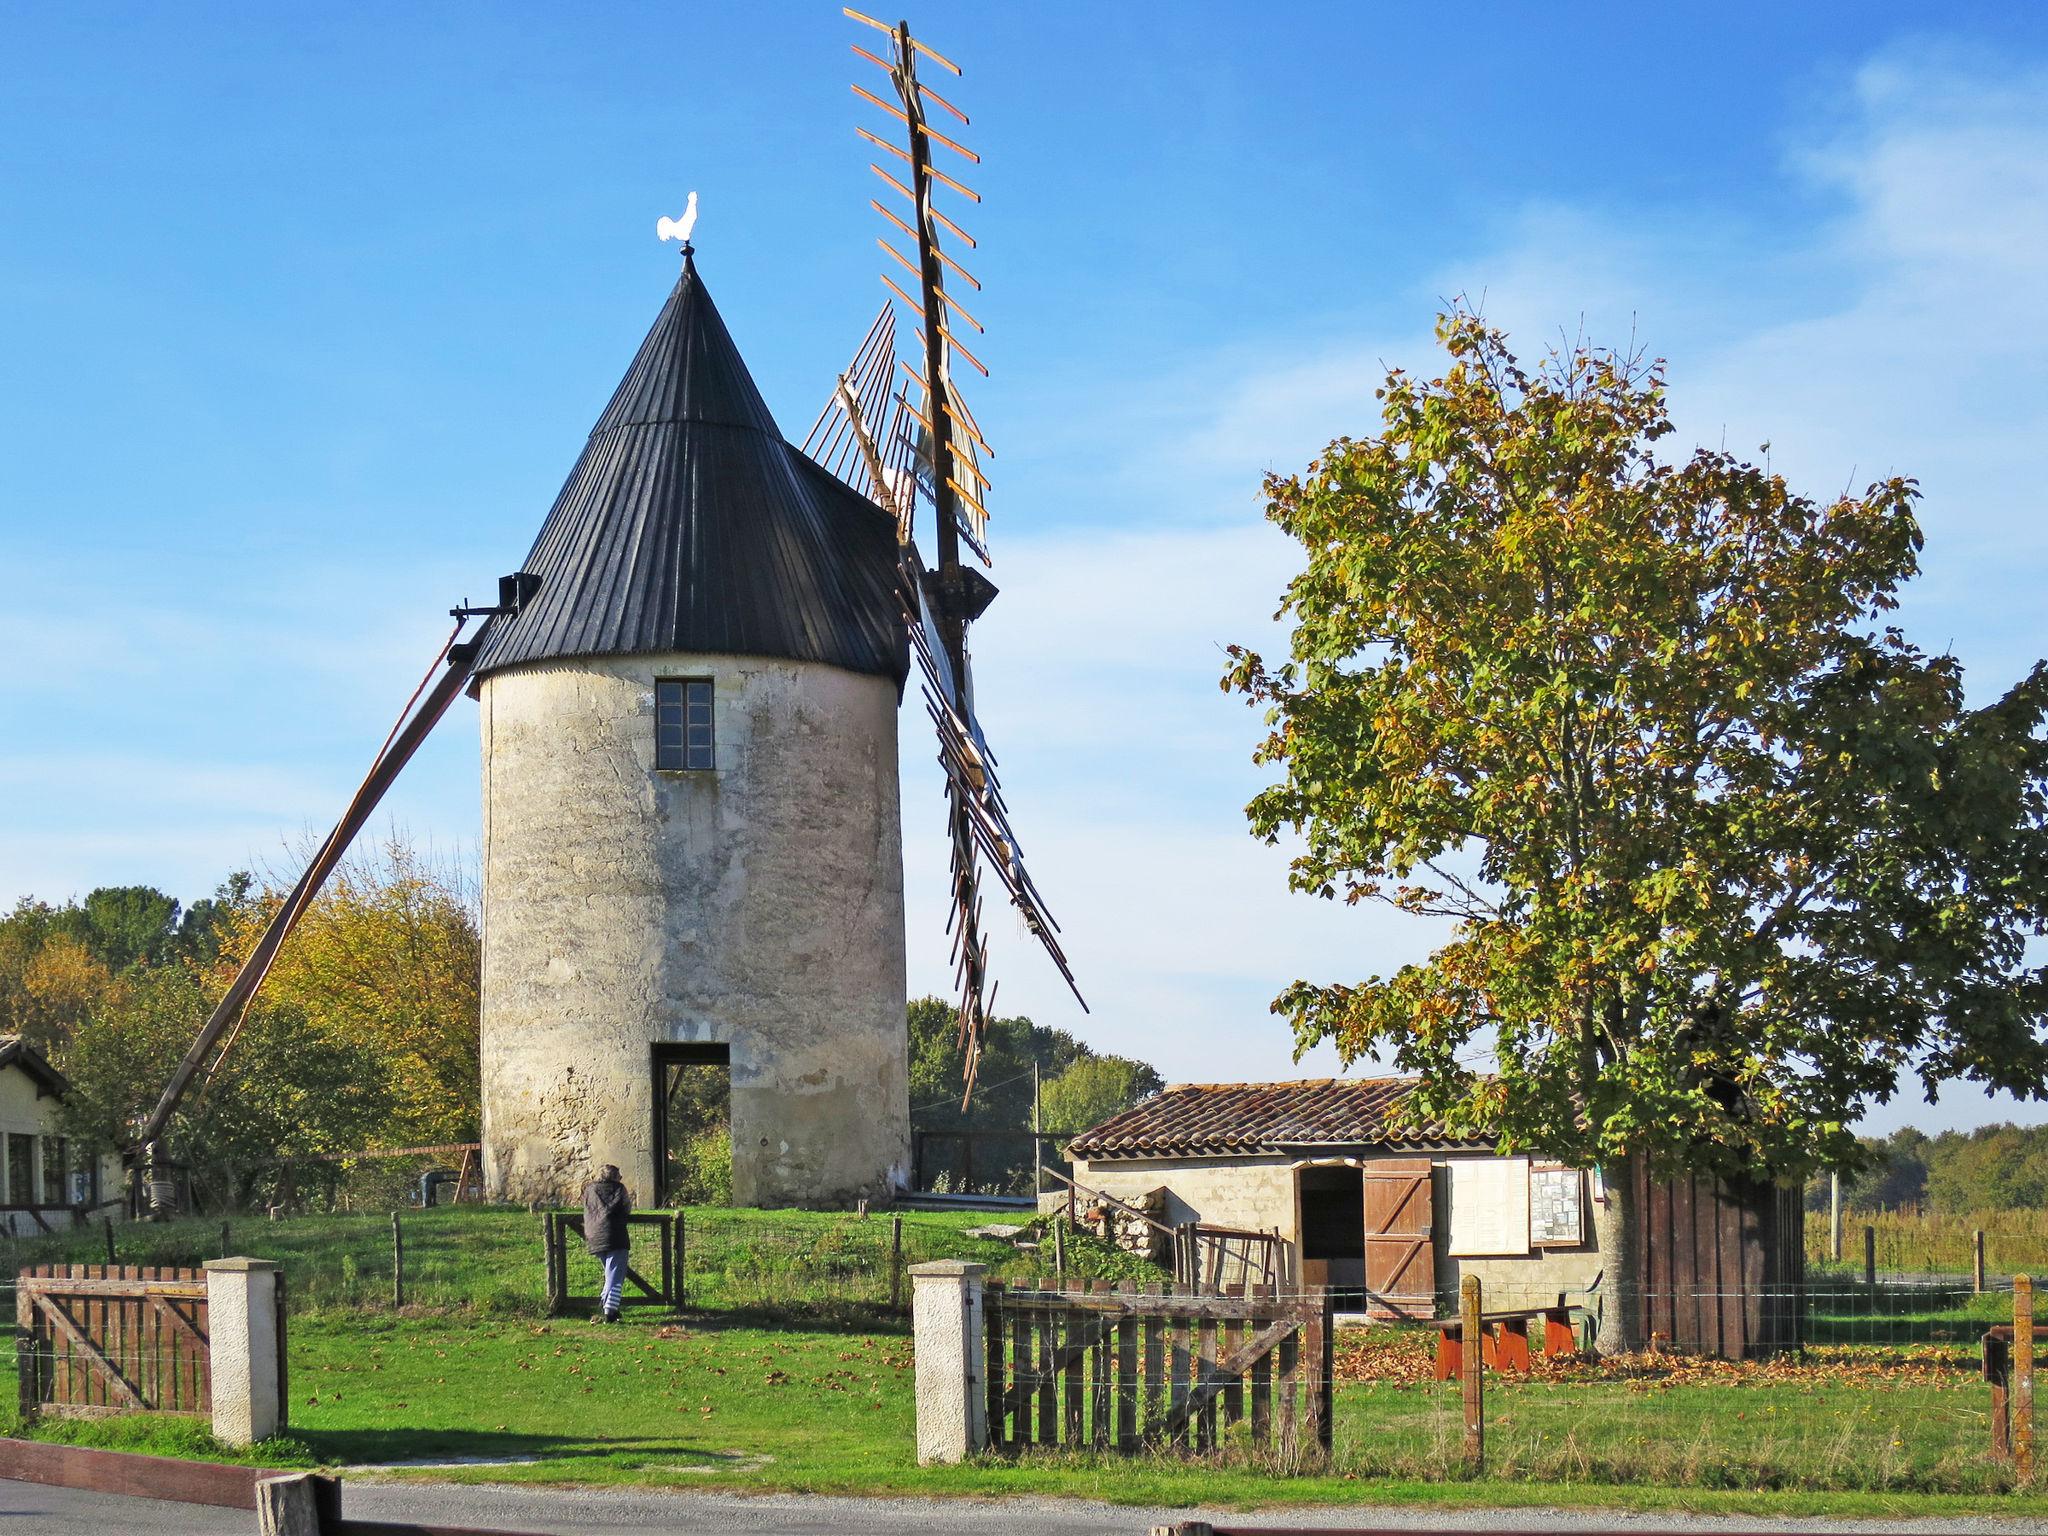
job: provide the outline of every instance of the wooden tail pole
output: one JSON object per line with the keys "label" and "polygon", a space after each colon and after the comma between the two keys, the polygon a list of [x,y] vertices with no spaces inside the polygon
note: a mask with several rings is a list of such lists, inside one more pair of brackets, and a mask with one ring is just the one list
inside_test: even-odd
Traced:
{"label": "wooden tail pole", "polygon": [[466,684],[472,670],[475,646],[456,647],[459,625],[429,669],[448,663],[438,681],[392,732],[351,801],[257,941],[174,1073],[133,1144],[135,1152],[145,1151],[162,1136],[183,1097],[211,1058],[217,1067],[216,1046],[225,1054],[222,1038],[238,1023],[252,1002],[281,944],[415,751]]}
{"label": "wooden tail pole", "polygon": [[2011,1435],[2015,1476],[2022,1485],[2030,1483],[2033,1469],[2034,1449],[2034,1326],[2032,1281],[2028,1275],[2015,1276],[2013,1288],[2013,1337],[2011,1371]]}
{"label": "wooden tail pole", "polygon": [[1484,1470],[1484,1455],[1482,1332],[1483,1327],[1482,1286],[1478,1275],[1468,1274],[1462,1278],[1460,1290],[1461,1314],[1460,1362],[1462,1371],[1464,1423],[1464,1459],[1468,1470],[1475,1474]]}

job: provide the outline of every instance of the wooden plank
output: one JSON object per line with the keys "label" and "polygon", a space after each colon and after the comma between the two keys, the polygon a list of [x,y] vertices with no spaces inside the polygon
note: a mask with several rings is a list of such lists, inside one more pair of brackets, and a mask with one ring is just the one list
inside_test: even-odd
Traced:
{"label": "wooden plank", "polygon": [[985,1286],[983,1325],[985,1352],[984,1374],[986,1397],[986,1415],[990,1445],[1000,1451],[1007,1443],[1005,1424],[1007,1400],[1005,1377],[1004,1344],[1006,1321],[1004,1314],[1004,1291],[1000,1281],[992,1281]]}
{"label": "wooden plank", "polygon": [[79,1406],[106,1406],[105,1402],[95,1402],[94,1376],[98,1376],[119,1398],[121,1407],[140,1411],[146,1406],[141,1395],[127,1377],[86,1334],[69,1312],[61,1298],[45,1294],[37,1297],[35,1303],[65,1340],[77,1358],[79,1367],[74,1385],[75,1395],[64,1400]]}
{"label": "wooden plank", "polygon": [[[1138,1416],[1141,1386],[1139,1375],[1139,1336],[1142,1325],[1138,1318],[1125,1316],[1117,1322],[1117,1415],[1116,1444],[1119,1451],[1135,1451],[1139,1445]],[[1133,1282],[1125,1281],[1120,1288],[1128,1294],[1133,1288]]]}
{"label": "wooden plank", "polygon": [[1294,1331],[1291,1327],[1275,1347],[1276,1363],[1274,1390],[1277,1399],[1276,1430],[1279,1447],[1283,1454],[1292,1452],[1298,1444],[1297,1432],[1298,1368],[1299,1346]]}
{"label": "wooden plank", "polygon": [[[1149,1439],[1164,1415],[1162,1406],[1165,1389],[1165,1321],[1160,1315],[1147,1313],[1139,1320],[1143,1331],[1143,1362],[1141,1436]],[[1156,1296],[1161,1287],[1156,1283],[1145,1286],[1147,1297]]]}
{"label": "wooden plank", "polygon": [[[1254,1446],[1266,1446],[1271,1438],[1271,1400],[1273,1357],[1269,1350],[1257,1354],[1251,1363],[1250,1403],[1251,1433]],[[1252,1288],[1253,1298],[1264,1302],[1270,1297],[1271,1287],[1263,1284]]]}
{"label": "wooden plank", "polygon": [[271,1475],[268,1470],[14,1439],[0,1439],[0,1479],[5,1479],[176,1502],[249,1510],[255,1509],[254,1485],[259,1477]]}
{"label": "wooden plank", "polygon": [[1176,1448],[1184,1449],[1187,1444],[1186,1427],[1192,1367],[1192,1321],[1187,1318],[1174,1318],[1171,1324],[1170,1347],[1169,1400],[1167,1431]]}
{"label": "wooden plank", "polygon": [[[1091,1443],[1098,1450],[1109,1450],[1113,1442],[1111,1387],[1112,1383],[1111,1354],[1115,1323],[1107,1319],[1091,1322],[1096,1335],[1091,1362],[1092,1385],[1090,1415],[1092,1432]],[[1110,1289],[1107,1281],[1099,1280],[1091,1283],[1091,1289],[1100,1292]]]}
{"label": "wooden plank", "polygon": [[24,1423],[34,1418],[41,1404],[41,1358],[33,1304],[27,1291],[18,1289],[16,1301],[16,1352],[18,1379],[18,1415]]}
{"label": "wooden plank", "polygon": [[1195,1354],[1192,1368],[1191,1395],[1199,1401],[1196,1423],[1195,1441],[1198,1450],[1212,1451],[1217,1443],[1217,1421],[1215,1399],[1219,1386],[1216,1368],[1218,1362],[1217,1321],[1203,1318],[1195,1326]]}
{"label": "wooden plank", "polygon": [[[1244,1415],[1244,1380],[1241,1372],[1227,1378],[1222,1398],[1223,1421],[1226,1426],[1241,1421]],[[1248,1325],[1243,1319],[1229,1319],[1222,1324],[1218,1351],[1226,1357],[1233,1356],[1246,1339]],[[1236,1295],[1242,1294],[1243,1284],[1229,1287],[1229,1294]]]}
{"label": "wooden plank", "polygon": [[1038,1309],[1035,1348],[1037,1358],[1038,1410],[1038,1444],[1055,1445],[1058,1440],[1057,1378],[1054,1369],[1054,1337],[1057,1321],[1052,1305],[1046,1305]]}
{"label": "wooden plank", "polygon": [[1063,1421],[1061,1441],[1066,1446],[1080,1449],[1085,1443],[1083,1376],[1087,1350],[1080,1347],[1082,1316],[1074,1311],[1062,1311],[1056,1336],[1061,1344],[1061,1355],[1054,1365],[1062,1383]]}
{"label": "wooden plank", "polygon": [[1014,1384],[1010,1391],[1014,1409],[1013,1428],[1009,1443],[1013,1449],[1021,1449],[1029,1445],[1032,1437],[1032,1384],[1029,1379],[1032,1330],[1027,1307],[1013,1299],[1009,1302]]}
{"label": "wooden plank", "polygon": [[133,1278],[25,1279],[18,1282],[19,1288],[34,1294],[56,1294],[99,1299],[155,1295],[172,1295],[203,1300],[207,1293],[205,1283],[182,1280],[154,1282],[137,1276]]}
{"label": "wooden plank", "polygon": [[1330,1299],[1326,1292],[1309,1299],[1305,1320],[1308,1381],[1306,1385],[1310,1441],[1318,1451],[1329,1452],[1333,1442],[1333,1362],[1334,1330]]}

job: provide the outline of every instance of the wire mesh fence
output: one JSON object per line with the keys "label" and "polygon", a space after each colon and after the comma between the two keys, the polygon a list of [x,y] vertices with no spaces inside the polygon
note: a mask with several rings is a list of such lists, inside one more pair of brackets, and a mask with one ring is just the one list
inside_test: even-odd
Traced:
{"label": "wire mesh fence", "polygon": [[[1992,1454],[1992,1399],[1980,1365],[1985,1331],[2013,1317],[2010,1290],[1974,1291],[1968,1282],[1809,1274],[1803,1287],[1700,1289],[1650,1298],[1652,1315],[1715,1318],[1738,1306],[1793,1319],[1797,1339],[1745,1359],[1720,1359],[1664,1332],[1638,1352],[1595,1359],[1584,1349],[1607,1304],[1599,1287],[1564,1293],[1488,1285],[1485,1313],[1526,1313],[1521,1350],[1496,1344],[1485,1370],[1486,1474],[1539,1482],[1592,1481],[1720,1487],[1992,1492],[2015,1485],[2011,1462]],[[1166,1272],[1071,1229],[1034,1220],[909,1212],[873,1215],[694,1210],[679,1213],[681,1336],[728,1321],[748,1328],[845,1330],[901,1337],[909,1304],[909,1270],[928,1259],[972,1259],[1011,1285],[1041,1289],[1063,1271],[1068,1280],[1168,1284]],[[346,1331],[349,1311],[517,1315],[542,1328],[547,1299],[540,1212],[463,1206],[401,1213],[396,1247],[390,1211],[291,1219],[247,1218],[114,1227],[119,1263],[199,1265],[226,1252],[272,1258],[284,1265],[294,1310],[327,1310]],[[1461,1381],[1441,1360],[1456,1297],[1443,1293],[1403,1324],[1337,1328],[1330,1470],[1362,1477],[1468,1477]],[[0,1245],[0,1284],[26,1263],[104,1263],[105,1228]],[[574,1288],[595,1292],[596,1262],[571,1244]],[[1224,1429],[1216,1453],[1256,1458]],[[1566,1313],[1562,1338],[1538,1321],[1555,1309]]]}
{"label": "wire mesh fence", "polygon": [[2048,1211],[2022,1209],[1948,1212],[1910,1208],[1876,1212],[1845,1211],[1841,1217],[1838,1248],[1834,1221],[1827,1210],[1807,1212],[1804,1229],[1806,1263],[1810,1275],[1863,1275],[1867,1268],[1878,1276],[1938,1280],[1974,1276],[1980,1260],[1987,1279],[2008,1281],[2013,1274],[2048,1274]]}
{"label": "wire mesh fence", "polygon": [[[1484,1469],[1488,1476],[1544,1482],[1591,1482],[1752,1489],[1995,1492],[2016,1486],[2011,1460],[1994,1452],[1993,1399],[1982,1370],[1984,1334],[2013,1315],[2011,1294],[1972,1294],[1967,1285],[1820,1285],[1767,1291],[1702,1289],[1645,1298],[1648,1317],[1678,1312],[1710,1317],[1743,1306],[1792,1321],[1799,1335],[1796,1346],[1753,1349],[1749,1358],[1722,1358],[1651,1333],[1643,1350],[1597,1358],[1582,1348],[1578,1328],[1564,1348],[1547,1352],[1531,1329],[1518,1349],[1497,1336],[1501,1323],[1559,1299],[1489,1287],[1485,1294]],[[1440,1298],[1441,1319],[1408,1327],[1345,1330],[1338,1333],[1334,1466],[1357,1475],[1442,1479],[1471,1476],[1460,1356],[1443,1368],[1452,1309]],[[1572,1314],[1590,1333],[1602,1305],[1596,1293]]]}

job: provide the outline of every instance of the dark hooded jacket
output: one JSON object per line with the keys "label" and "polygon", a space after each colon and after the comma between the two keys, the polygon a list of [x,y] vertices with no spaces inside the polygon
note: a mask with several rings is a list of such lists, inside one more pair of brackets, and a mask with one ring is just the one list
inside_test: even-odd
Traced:
{"label": "dark hooded jacket", "polygon": [[584,1217],[583,1229],[587,1250],[595,1255],[631,1247],[627,1217],[631,1210],[630,1198],[624,1185],[617,1180],[601,1178],[588,1184],[583,1193]]}

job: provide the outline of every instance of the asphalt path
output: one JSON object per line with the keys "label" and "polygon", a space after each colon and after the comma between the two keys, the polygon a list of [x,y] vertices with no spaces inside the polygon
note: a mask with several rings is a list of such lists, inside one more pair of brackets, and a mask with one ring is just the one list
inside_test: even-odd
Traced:
{"label": "asphalt path", "polygon": [[[1991,1533],[2048,1532],[2048,1523],[1975,1518],[1871,1522],[1739,1519],[1600,1511],[1353,1507],[1238,1513],[1130,1508],[1059,1499],[943,1500],[540,1489],[504,1485],[376,1484],[354,1480],[344,1484],[344,1513],[357,1518],[404,1519],[560,1536],[641,1536],[739,1533],[743,1536],[958,1536],[1143,1536],[1153,1525],[1200,1517],[1235,1527],[1316,1527],[1324,1531],[1557,1533],[1699,1531],[1987,1536]],[[168,1503],[0,1480],[0,1535],[69,1536],[250,1536],[256,1522],[249,1512]]]}

